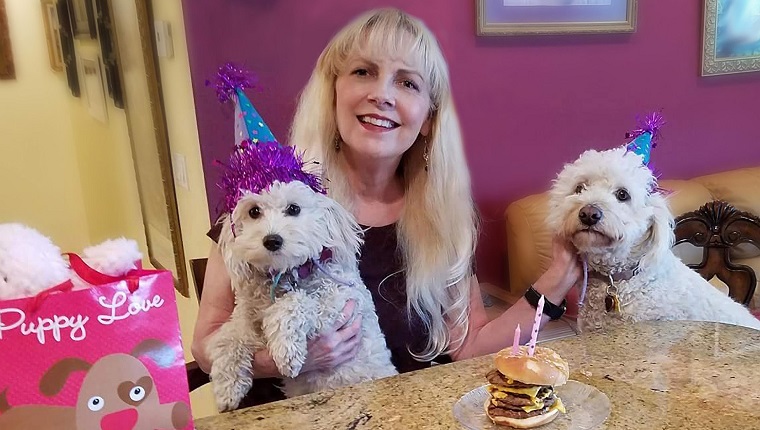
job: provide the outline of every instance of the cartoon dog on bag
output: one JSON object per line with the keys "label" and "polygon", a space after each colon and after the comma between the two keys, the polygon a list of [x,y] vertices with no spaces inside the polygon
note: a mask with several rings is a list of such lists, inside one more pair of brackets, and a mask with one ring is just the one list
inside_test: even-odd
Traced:
{"label": "cartoon dog on bag", "polygon": [[146,367],[136,357],[143,355],[155,355],[160,358],[173,354],[165,344],[153,339],[148,339],[139,344],[130,354],[117,353],[108,355],[91,364],[78,358],[65,358],[54,364],[41,379],[39,386],[42,394],[51,398],[61,391],[72,372],[81,371],[87,372],[79,392],[76,406],[26,405],[13,407],[8,404],[6,397],[8,389],[0,393],[0,430],[61,430],[128,429],[132,430],[183,429],[188,425],[191,416],[189,406],[182,402],[160,404],[154,381]]}

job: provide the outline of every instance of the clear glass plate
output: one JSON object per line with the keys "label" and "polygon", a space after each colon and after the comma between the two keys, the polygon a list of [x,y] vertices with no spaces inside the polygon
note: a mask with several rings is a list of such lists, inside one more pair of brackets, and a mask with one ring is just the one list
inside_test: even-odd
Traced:
{"label": "clear glass plate", "polygon": [[[567,414],[561,414],[552,422],[540,427],[541,430],[573,430],[592,429],[604,422],[610,414],[611,408],[610,400],[605,394],[594,387],[570,379],[565,385],[556,388],[557,393],[561,399],[567,411]],[[464,429],[473,430],[491,429],[502,430],[508,427],[494,425],[485,413],[484,404],[489,395],[485,385],[466,393],[453,407],[454,416]]]}

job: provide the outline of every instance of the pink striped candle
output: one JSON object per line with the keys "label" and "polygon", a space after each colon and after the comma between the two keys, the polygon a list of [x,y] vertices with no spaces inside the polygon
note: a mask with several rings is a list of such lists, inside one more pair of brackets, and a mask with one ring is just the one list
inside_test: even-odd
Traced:
{"label": "pink striped candle", "polygon": [[521,332],[520,325],[518,324],[515,330],[512,348],[512,355],[516,355],[514,356],[520,355],[520,348],[519,344],[520,340],[520,336]]}
{"label": "pink striped candle", "polygon": [[532,329],[531,338],[529,344],[529,356],[533,356],[534,354],[541,321],[543,314],[543,309],[545,301],[544,295],[541,296],[537,304],[533,328]]}

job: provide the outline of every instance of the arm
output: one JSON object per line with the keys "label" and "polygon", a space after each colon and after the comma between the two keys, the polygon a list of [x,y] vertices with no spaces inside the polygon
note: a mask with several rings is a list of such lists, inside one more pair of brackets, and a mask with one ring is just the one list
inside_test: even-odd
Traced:
{"label": "arm", "polygon": [[[207,353],[208,341],[229,318],[234,307],[234,295],[231,285],[231,281],[219,248],[215,243],[210,253],[204,278],[204,288],[194,332],[191,352],[199,366],[204,372],[210,373],[211,363]],[[308,341],[308,352],[306,361],[303,365],[303,371],[334,367],[352,358],[358,349],[360,337],[361,317],[354,319],[352,324],[347,325],[339,324],[331,330]],[[267,349],[255,352],[253,363],[253,378],[282,377]],[[350,321],[356,304],[351,301],[344,307],[342,321]]]}
{"label": "arm", "polygon": [[[477,280],[474,276],[471,281],[469,305],[470,303],[469,329],[462,345],[450,354],[453,360],[461,360],[495,352],[512,344],[515,330],[517,324],[524,328],[532,328],[536,310],[523,297],[500,316],[489,322],[480,295],[480,290]],[[560,303],[579,278],[581,271],[575,251],[570,244],[555,240],[553,244],[553,258],[550,268],[534,283],[534,288],[548,300],[556,304]],[[531,329],[522,329],[520,343],[525,343],[531,338]],[[453,338],[464,329],[459,327],[451,327]],[[542,327],[550,317],[544,316],[541,323]]]}

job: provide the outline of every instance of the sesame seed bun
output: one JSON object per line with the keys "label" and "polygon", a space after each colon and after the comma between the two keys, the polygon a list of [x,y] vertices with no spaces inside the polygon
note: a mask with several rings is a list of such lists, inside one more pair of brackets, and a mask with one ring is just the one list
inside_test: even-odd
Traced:
{"label": "sesame seed bun", "polygon": [[569,364],[550,348],[536,346],[533,358],[528,356],[528,346],[521,346],[519,355],[512,355],[512,347],[503,349],[495,355],[494,364],[497,370],[506,377],[530,385],[553,386],[561,386],[567,382],[569,375]]}

